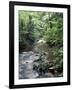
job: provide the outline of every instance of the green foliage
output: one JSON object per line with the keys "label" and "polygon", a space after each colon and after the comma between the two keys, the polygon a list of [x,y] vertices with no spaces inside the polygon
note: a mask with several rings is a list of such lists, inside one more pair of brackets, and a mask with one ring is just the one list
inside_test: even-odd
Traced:
{"label": "green foliage", "polygon": [[32,20],[32,16],[27,12],[21,11],[19,11],[19,49],[20,51],[29,49],[29,51],[32,47],[30,46],[33,46],[34,40],[35,39],[34,34],[34,30],[33,32],[34,28],[34,24]]}
{"label": "green foliage", "polygon": [[[19,49],[20,51],[27,50],[33,50],[33,48],[36,44],[38,40],[42,39],[46,41],[46,43],[42,46],[39,47],[38,52],[39,50],[43,52],[41,53],[48,52],[49,56],[49,60],[50,60],[54,63],[52,64],[61,71],[63,70],[63,15],[62,13],[50,12],[39,12],[33,11],[35,12],[30,11],[26,11],[20,10],[19,13]],[[45,64],[41,61],[39,62],[37,63],[39,63],[38,67],[47,67],[46,64]],[[35,64],[34,67],[35,68],[37,69],[37,67]],[[46,69],[47,68],[43,69],[46,70]],[[51,52],[51,56],[50,54]]]}

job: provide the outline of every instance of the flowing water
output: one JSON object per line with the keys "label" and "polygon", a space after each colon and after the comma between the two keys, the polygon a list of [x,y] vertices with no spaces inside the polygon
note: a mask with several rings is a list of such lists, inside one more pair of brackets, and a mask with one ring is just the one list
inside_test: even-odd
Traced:
{"label": "flowing water", "polygon": [[38,59],[39,59],[40,55],[39,53],[36,53],[32,51],[28,51],[30,52],[22,52],[19,56],[19,79],[24,79],[35,78],[39,76],[39,74],[35,71],[33,69],[33,62]]}

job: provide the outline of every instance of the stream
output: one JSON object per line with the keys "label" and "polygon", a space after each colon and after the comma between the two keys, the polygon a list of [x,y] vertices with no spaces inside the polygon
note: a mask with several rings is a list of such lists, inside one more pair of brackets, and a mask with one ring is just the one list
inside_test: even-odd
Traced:
{"label": "stream", "polygon": [[32,51],[28,51],[30,52],[23,52],[20,54],[19,55],[19,79],[24,79],[35,78],[39,76],[39,74],[35,71],[33,69],[33,62],[38,59],[39,59],[40,55],[39,53],[36,53]]}

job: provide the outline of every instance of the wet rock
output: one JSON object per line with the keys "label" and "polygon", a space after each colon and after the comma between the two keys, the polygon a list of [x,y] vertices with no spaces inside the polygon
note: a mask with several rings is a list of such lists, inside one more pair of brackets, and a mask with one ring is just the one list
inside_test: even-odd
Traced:
{"label": "wet rock", "polygon": [[55,76],[51,73],[49,72],[44,74],[46,75],[45,76],[49,77],[53,77]]}
{"label": "wet rock", "polygon": [[22,52],[22,56],[23,55],[27,54],[27,52]]}
{"label": "wet rock", "polygon": [[63,77],[63,73],[62,72],[59,76],[59,77]]}
{"label": "wet rock", "polygon": [[29,51],[29,52],[32,56],[34,53],[33,51]]}

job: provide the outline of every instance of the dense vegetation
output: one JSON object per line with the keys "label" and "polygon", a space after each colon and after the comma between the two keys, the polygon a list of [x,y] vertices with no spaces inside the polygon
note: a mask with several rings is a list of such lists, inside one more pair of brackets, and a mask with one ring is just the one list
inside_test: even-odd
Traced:
{"label": "dense vegetation", "polygon": [[[41,54],[40,58],[41,59],[34,62],[34,67],[33,69],[37,70],[37,71],[41,69],[41,71],[46,72],[49,70],[53,73],[57,75],[58,76],[60,76],[60,73],[62,77],[63,67],[63,15],[62,13],[50,12],[40,12],[22,11],[23,10],[19,11],[19,52],[21,53],[23,51],[35,51],[40,53]],[[48,62],[45,62],[42,57],[43,55],[47,55],[46,56],[48,60]]]}

